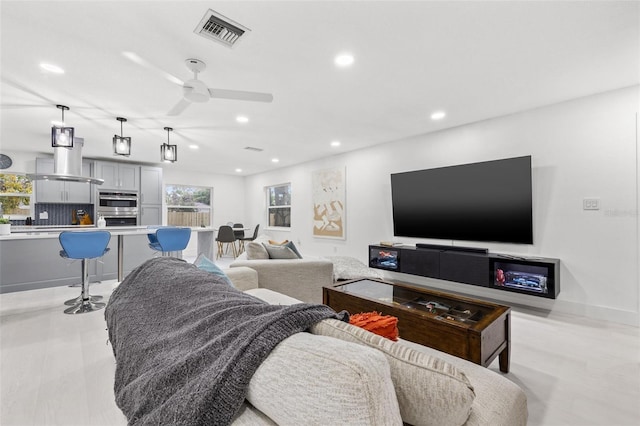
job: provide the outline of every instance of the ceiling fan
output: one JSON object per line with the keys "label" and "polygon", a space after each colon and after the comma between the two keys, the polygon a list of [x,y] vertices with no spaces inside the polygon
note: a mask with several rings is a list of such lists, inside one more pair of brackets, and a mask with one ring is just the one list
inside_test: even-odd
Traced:
{"label": "ceiling fan", "polygon": [[206,69],[206,65],[203,61],[196,59],[187,59],[185,62],[187,66],[194,74],[194,78],[183,83],[183,98],[166,114],[170,116],[175,116],[181,114],[192,102],[201,103],[206,102],[211,98],[261,102],[273,102],[273,94],[267,93],[207,88],[205,84],[198,79],[198,74]]}

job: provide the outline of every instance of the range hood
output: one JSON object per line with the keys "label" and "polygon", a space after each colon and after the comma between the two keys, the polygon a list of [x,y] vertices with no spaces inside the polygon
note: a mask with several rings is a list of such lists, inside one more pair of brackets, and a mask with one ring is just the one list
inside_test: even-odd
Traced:
{"label": "range hood", "polygon": [[92,177],[82,176],[82,148],[84,144],[84,138],[73,138],[73,148],[58,147],[54,147],[54,169],[53,173],[41,173],[27,174],[27,177],[33,180],[50,180],[87,183],[99,185],[103,184],[104,180]]}

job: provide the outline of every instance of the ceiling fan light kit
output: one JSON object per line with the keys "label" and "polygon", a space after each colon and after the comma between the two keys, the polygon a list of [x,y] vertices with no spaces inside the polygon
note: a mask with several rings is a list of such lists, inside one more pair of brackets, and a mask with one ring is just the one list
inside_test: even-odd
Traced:
{"label": "ceiling fan light kit", "polygon": [[121,126],[121,132],[120,136],[114,134],[113,141],[113,145],[114,155],[125,156],[130,156],[131,150],[131,137],[123,137],[123,122],[127,122],[127,119],[122,117],[115,118],[120,122]]}
{"label": "ceiling fan light kit", "polygon": [[161,148],[161,160],[164,162],[170,162],[172,163],[177,161],[177,145],[171,145],[169,142],[169,135],[173,128],[169,127],[163,127],[167,132],[167,143],[163,143],[160,148]]}
{"label": "ceiling fan light kit", "polygon": [[263,102],[269,103],[273,101],[273,95],[269,93],[243,91],[224,89],[219,89],[207,88],[206,84],[198,79],[198,74],[206,69],[206,63],[198,59],[190,58],[185,60],[186,67],[194,74],[194,77],[183,84],[183,98],[166,114],[170,116],[175,116],[181,113],[192,103],[202,103],[206,102],[211,98],[246,101]]}
{"label": "ceiling fan light kit", "polygon": [[197,102],[199,103],[208,101],[210,95],[206,86],[203,82],[197,79],[198,74],[206,69],[206,65],[204,62],[197,59],[187,59],[185,62],[187,66],[194,74],[194,78],[185,82],[183,88],[184,98],[191,102]]}
{"label": "ceiling fan light kit", "polygon": [[62,114],[62,118],[61,125],[56,125],[52,126],[51,131],[51,139],[52,147],[56,147],[73,148],[74,131],[74,127],[66,127],[64,124],[64,111],[69,110],[69,107],[62,105],[56,105],[57,108],[61,110]]}

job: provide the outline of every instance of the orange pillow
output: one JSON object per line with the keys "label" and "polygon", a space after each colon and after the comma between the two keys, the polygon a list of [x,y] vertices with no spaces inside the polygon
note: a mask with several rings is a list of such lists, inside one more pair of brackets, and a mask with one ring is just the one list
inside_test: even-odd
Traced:
{"label": "orange pillow", "polygon": [[373,312],[354,314],[350,316],[349,323],[386,338],[394,341],[398,341],[398,330],[397,326],[398,318],[391,316],[387,316],[381,315],[377,312],[373,311]]}
{"label": "orange pillow", "polygon": [[288,243],[289,241],[290,240],[285,240],[282,242],[277,242],[272,240],[268,240],[269,244],[274,245],[284,245]]}

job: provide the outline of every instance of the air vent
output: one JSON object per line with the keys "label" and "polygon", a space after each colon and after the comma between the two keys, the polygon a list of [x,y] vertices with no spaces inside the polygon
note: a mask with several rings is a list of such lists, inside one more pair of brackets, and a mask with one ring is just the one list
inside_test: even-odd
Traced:
{"label": "air vent", "polygon": [[210,9],[204,14],[204,16],[194,31],[196,33],[208,39],[213,40],[229,47],[233,47],[249,29]]}
{"label": "air vent", "polygon": [[257,152],[262,152],[263,150],[263,149],[255,147],[248,146],[244,148],[245,150]]}

